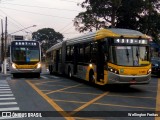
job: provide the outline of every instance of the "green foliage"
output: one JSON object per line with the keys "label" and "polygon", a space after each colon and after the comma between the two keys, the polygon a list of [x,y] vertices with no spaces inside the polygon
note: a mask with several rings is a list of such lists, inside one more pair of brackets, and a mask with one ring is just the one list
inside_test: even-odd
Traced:
{"label": "green foliage", "polygon": [[50,28],[42,28],[44,29],[40,29],[37,31],[32,33],[32,38],[40,42],[42,47],[42,50],[45,51],[52,46],[57,43],[57,40],[62,41],[63,41],[63,37],[64,38],[62,34],[58,32],[57,33],[54,29]]}
{"label": "green foliage", "polygon": [[160,32],[160,1],[158,0],[85,0],[81,5],[81,7],[86,9],[86,11],[80,13],[76,16],[74,20],[74,24],[77,30],[81,32],[87,31],[91,31],[94,29],[98,29],[108,27],[115,27],[133,29],[138,30],[153,37],[156,41],[159,37],[158,36]]}

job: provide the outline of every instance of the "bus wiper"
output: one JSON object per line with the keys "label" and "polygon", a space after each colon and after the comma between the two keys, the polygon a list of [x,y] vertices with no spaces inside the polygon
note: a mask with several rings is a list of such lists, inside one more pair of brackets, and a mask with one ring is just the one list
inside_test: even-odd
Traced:
{"label": "bus wiper", "polygon": [[126,46],[126,54],[128,62],[129,62],[129,52]]}

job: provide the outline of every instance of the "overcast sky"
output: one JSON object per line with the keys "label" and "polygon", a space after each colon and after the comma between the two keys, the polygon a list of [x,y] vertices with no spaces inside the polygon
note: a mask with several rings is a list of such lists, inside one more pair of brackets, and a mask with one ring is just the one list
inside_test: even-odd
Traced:
{"label": "overcast sky", "polygon": [[26,31],[27,32],[31,32],[27,34],[29,34],[43,28],[52,28],[57,32],[59,32],[63,34],[65,38],[71,38],[80,35],[75,29],[72,21],[79,12],[84,11],[80,6],[77,6],[78,3],[81,3],[85,0],[0,0],[0,18],[3,19],[3,23],[5,20],[6,15],[8,19],[8,33],[12,33],[19,30],[35,25],[37,25],[36,27],[32,27],[22,32],[18,32],[14,34],[19,35],[27,35]]}

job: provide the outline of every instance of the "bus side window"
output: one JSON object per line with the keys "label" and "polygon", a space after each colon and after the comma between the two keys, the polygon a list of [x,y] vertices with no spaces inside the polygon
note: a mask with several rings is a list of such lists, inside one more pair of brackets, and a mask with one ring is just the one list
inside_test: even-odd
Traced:
{"label": "bus side window", "polygon": [[92,44],[91,42],[91,62],[96,63],[97,51],[97,42],[93,42]]}

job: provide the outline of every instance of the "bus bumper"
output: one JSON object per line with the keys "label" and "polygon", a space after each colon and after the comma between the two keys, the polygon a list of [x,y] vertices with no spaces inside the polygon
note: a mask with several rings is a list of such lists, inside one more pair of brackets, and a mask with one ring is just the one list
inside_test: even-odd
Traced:
{"label": "bus bumper", "polygon": [[108,74],[108,84],[148,84],[150,82],[151,78],[151,73],[146,75],[138,75],[140,76],[134,75],[121,75],[110,72]]}
{"label": "bus bumper", "polygon": [[41,73],[41,68],[35,69],[17,69],[11,68],[11,74],[18,73]]}

